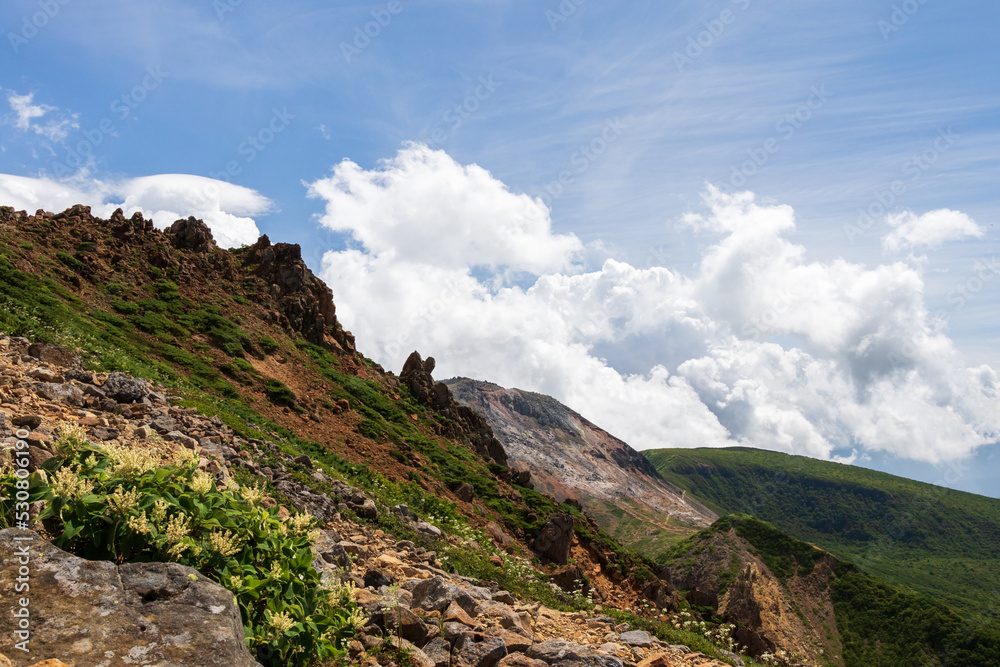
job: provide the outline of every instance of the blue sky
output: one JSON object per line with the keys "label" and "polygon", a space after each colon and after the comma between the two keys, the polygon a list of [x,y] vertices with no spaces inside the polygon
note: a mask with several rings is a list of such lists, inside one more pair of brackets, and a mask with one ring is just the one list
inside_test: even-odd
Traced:
{"label": "blue sky", "polygon": [[[441,370],[551,393],[638,447],[743,444],[843,459],[997,496],[997,386],[1000,286],[996,273],[1000,126],[996,3],[892,2],[525,2],[493,0],[379,3],[12,0],[0,7],[0,173],[0,194],[48,208],[74,197],[141,208],[162,225],[181,215],[200,214],[231,244],[265,232],[273,239],[299,243],[310,266],[332,284],[339,309],[367,354],[396,371],[409,346],[438,357]],[[945,461],[967,465],[959,475]]]}

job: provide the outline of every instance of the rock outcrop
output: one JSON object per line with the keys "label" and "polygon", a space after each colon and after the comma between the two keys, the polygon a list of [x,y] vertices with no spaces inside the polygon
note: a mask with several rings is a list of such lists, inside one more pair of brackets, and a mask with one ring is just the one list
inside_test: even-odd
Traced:
{"label": "rock outcrop", "polygon": [[[30,665],[42,659],[58,659],[69,665],[129,664],[196,665],[203,667],[257,667],[246,646],[240,614],[232,593],[185,566],[161,563],[137,563],[118,565],[104,561],[86,561],[58,549],[31,530],[6,529],[0,532],[0,596],[13,613],[21,597],[27,600],[30,654],[8,648],[21,620],[12,613],[0,613],[0,634],[4,639],[4,652],[15,665]],[[19,580],[26,580],[30,588],[19,593],[14,587]],[[29,574],[20,574],[25,563]]]}
{"label": "rock outcrop", "polygon": [[273,299],[277,302],[280,319],[283,325],[292,330],[300,332],[311,342],[328,348],[355,352],[354,337],[341,329],[336,319],[332,291],[327,285],[313,274],[302,259],[300,246],[296,244],[279,243],[272,245],[268,237],[264,235],[247,251],[243,264],[268,285]]}
{"label": "rock outcrop", "polygon": [[508,467],[508,456],[504,448],[485,419],[473,410],[459,403],[454,399],[448,386],[442,382],[435,382],[431,374],[435,367],[435,361],[433,356],[423,360],[418,352],[414,351],[406,360],[400,374],[400,380],[405,383],[418,401],[451,420],[452,425],[440,426],[442,434],[465,441],[474,451],[502,466]]}
{"label": "rock outcrop", "polygon": [[172,242],[176,248],[189,250],[199,253],[206,253],[216,246],[210,229],[203,221],[192,217],[175,221],[166,231]]}
{"label": "rock outcrop", "polygon": [[733,638],[747,654],[757,656],[782,650],[796,655],[807,664],[843,665],[842,650],[830,590],[833,572],[828,555],[818,561],[810,573],[805,574],[797,570],[783,581],[776,576],[757,554],[755,549],[734,530],[716,532],[691,547],[690,551],[677,557],[661,574],[679,589],[686,590],[689,604],[712,608],[718,616],[727,618],[734,625]]}
{"label": "rock outcrop", "polygon": [[574,520],[571,514],[560,513],[552,516],[541,530],[534,543],[536,551],[558,565],[564,565],[568,562],[574,534]]}
{"label": "rock outcrop", "polygon": [[[148,262],[178,283],[197,287],[210,282],[243,280],[247,274],[239,268],[241,260],[252,273],[252,280],[259,280],[262,303],[288,330],[301,333],[308,340],[329,349],[353,354],[355,350],[353,335],[342,329],[336,319],[331,290],[309,270],[302,258],[298,244],[272,244],[264,235],[248,250],[227,251],[218,247],[208,226],[201,220],[191,217],[175,221],[162,231],[138,212],[127,218],[119,208],[106,220],[93,217],[89,206],[76,205],[60,213],[39,212],[34,216],[2,206],[1,223],[37,230],[39,224],[88,229],[77,234],[79,240],[90,248],[72,255],[73,273],[68,280],[78,289],[86,280],[100,285],[110,279],[119,280],[142,276],[130,276],[126,258],[139,249]],[[30,272],[31,266],[18,267]]]}

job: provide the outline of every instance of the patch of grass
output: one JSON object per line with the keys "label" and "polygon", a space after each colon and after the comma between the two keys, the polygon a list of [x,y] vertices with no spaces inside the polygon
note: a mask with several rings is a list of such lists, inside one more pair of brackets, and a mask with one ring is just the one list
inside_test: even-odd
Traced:
{"label": "patch of grass", "polygon": [[85,265],[73,256],[63,251],[56,252],[56,257],[58,260],[69,268],[78,273],[82,272],[86,268]]}
{"label": "patch of grass", "polygon": [[291,389],[276,379],[267,379],[265,382],[265,391],[271,402],[277,405],[283,405],[291,407],[295,407],[297,403],[297,398]]}
{"label": "patch of grass", "polygon": [[258,345],[264,353],[268,355],[272,354],[280,349],[280,345],[274,340],[266,335],[261,335],[258,340]]}
{"label": "patch of grass", "polygon": [[118,300],[113,300],[111,303],[113,309],[118,312],[125,315],[137,315],[143,310],[139,305],[128,301]]}

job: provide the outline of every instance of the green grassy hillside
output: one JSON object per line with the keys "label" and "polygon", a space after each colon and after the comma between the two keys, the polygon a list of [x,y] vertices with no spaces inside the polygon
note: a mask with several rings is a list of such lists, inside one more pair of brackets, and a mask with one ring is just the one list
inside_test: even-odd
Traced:
{"label": "green grassy hillside", "polygon": [[[965,619],[952,608],[926,595],[882,581],[839,559],[833,566],[828,591],[834,610],[837,628],[842,644],[844,664],[848,667],[908,667],[916,665],[952,665],[966,667],[992,667],[1000,663],[1000,628],[988,618]],[[711,527],[696,534],[674,548],[664,560],[668,567],[676,567],[702,550],[717,533],[731,533],[743,540],[783,583],[796,572],[806,576],[825,554],[804,542],[791,538],[770,524],[746,515],[730,515],[720,519]]]}
{"label": "green grassy hillside", "polygon": [[891,583],[905,585],[955,607],[968,619],[997,613],[1000,608],[1000,500],[934,486],[862,468],[772,452],[743,448],[650,450],[643,452],[667,480],[682,487],[721,513],[746,513],[772,523],[796,538],[813,543]]}

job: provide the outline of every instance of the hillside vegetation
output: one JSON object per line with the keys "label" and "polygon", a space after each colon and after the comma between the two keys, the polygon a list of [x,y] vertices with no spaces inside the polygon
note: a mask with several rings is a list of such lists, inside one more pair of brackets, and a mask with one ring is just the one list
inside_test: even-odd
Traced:
{"label": "hillside vegetation", "polygon": [[[946,605],[918,592],[883,582],[847,562],[835,558],[809,544],[790,537],[770,524],[746,515],[729,515],[676,546],[664,560],[665,569],[675,578],[686,579],[722,598],[729,589],[737,585],[743,564],[737,557],[732,562],[714,557],[726,540],[742,543],[782,583],[787,603],[798,618],[819,621],[816,625],[824,625],[825,621],[812,615],[810,608],[823,606],[824,598],[831,603],[835,618],[836,641],[832,643],[842,651],[842,658],[828,651],[830,665],[905,667],[913,665],[995,666],[1000,660],[1000,630],[986,618],[967,620]],[[791,584],[811,575],[820,578],[820,591],[805,599],[793,593],[800,587]],[[757,615],[766,615],[777,602],[769,600],[769,604],[757,606]],[[698,562],[698,556],[709,553],[713,556],[707,569]],[[833,628],[827,626],[824,633],[833,641]]]}
{"label": "hillside vegetation", "polygon": [[891,583],[909,587],[955,607],[964,617],[973,618],[998,611],[1000,594],[1000,500],[952,490],[858,467],[766,451],[742,448],[682,450],[666,449],[643,452],[664,478],[686,490],[720,513],[746,513],[765,520],[791,535],[818,546]]}

